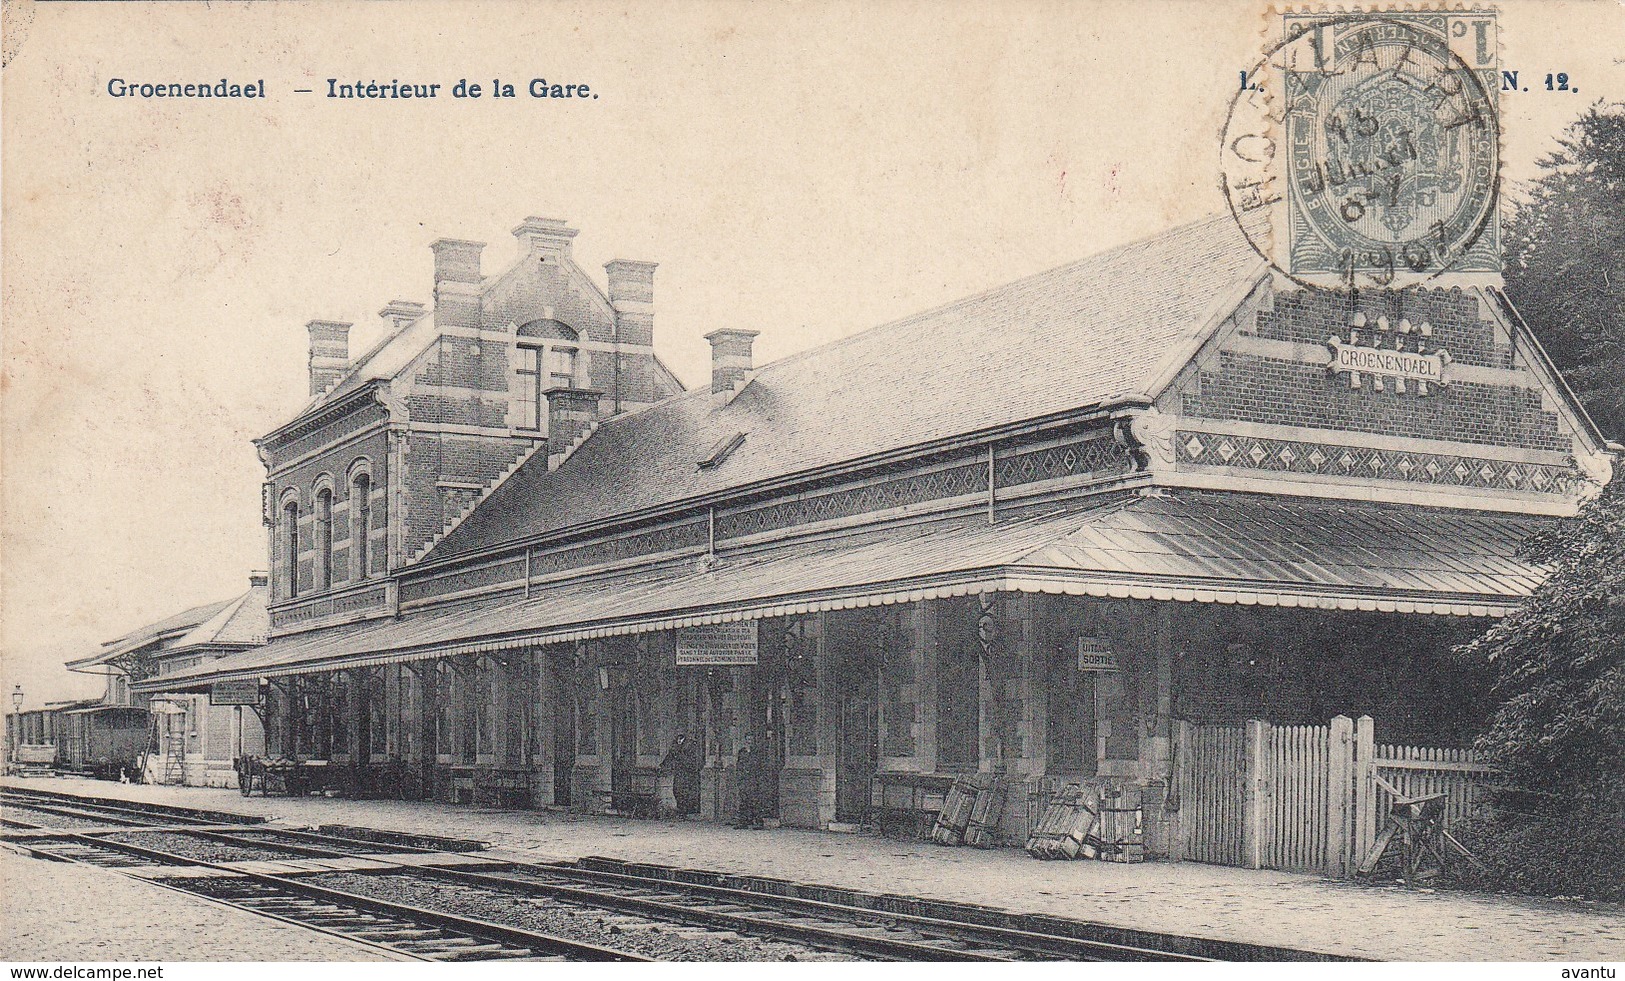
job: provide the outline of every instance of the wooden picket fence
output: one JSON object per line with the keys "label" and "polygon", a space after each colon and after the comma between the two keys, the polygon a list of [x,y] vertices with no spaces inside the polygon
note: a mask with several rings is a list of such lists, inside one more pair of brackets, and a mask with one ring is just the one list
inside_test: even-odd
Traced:
{"label": "wooden picket fence", "polygon": [[1181,722],[1178,765],[1175,775],[1175,783],[1181,803],[1180,815],[1186,835],[1186,857],[1196,861],[1225,865],[1243,865],[1242,841],[1244,777],[1246,753],[1244,739],[1246,732],[1243,726],[1191,726]]}
{"label": "wooden picket fence", "polygon": [[1373,720],[1338,716],[1327,725],[1274,726],[1255,720],[1242,725],[1176,725],[1174,786],[1180,798],[1173,856],[1216,864],[1323,873],[1337,877],[1349,876],[1380,833],[1395,791],[1407,797],[1438,793],[1448,794],[1447,824],[1474,815],[1494,774],[1468,750],[1378,745],[1373,740]]}
{"label": "wooden picket fence", "polygon": [[1447,826],[1482,814],[1487,804],[1488,791],[1494,781],[1495,771],[1470,750],[1414,747],[1380,744],[1374,747],[1370,770],[1373,775],[1368,792],[1360,793],[1356,821],[1354,852],[1356,861],[1363,857],[1380,830],[1393,798],[1391,788],[1407,798],[1443,793],[1447,795],[1445,821]]}
{"label": "wooden picket fence", "polygon": [[1328,760],[1331,735],[1328,726],[1299,726],[1269,727],[1263,735],[1261,768],[1267,791],[1260,806],[1262,825],[1257,836],[1262,867],[1296,871],[1319,870],[1327,865],[1330,786]]}

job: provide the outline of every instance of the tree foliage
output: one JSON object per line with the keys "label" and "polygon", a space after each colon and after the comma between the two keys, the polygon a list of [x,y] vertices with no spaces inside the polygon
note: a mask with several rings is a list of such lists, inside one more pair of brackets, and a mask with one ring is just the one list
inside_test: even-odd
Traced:
{"label": "tree foliage", "polygon": [[1625,478],[1616,479],[1576,515],[1534,535],[1521,548],[1525,556],[1549,568],[1550,575],[1529,600],[1480,637],[1458,649],[1461,655],[1490,669],[1496,706],[1477,743],[1514,786],[1564,797],[1584,796],[1625,811]]}
{"label": "tree foliage", "polygon": [[1455,829],[1483,864],[1458,870],[1460,884],[1475,888],[1625,901],[1625,479],[1622,475],[1577,513],[1525,541],[1520,552],[1550,569],[1550,575],[1529,600],[1480,637],[1456,650],[1474,666],[1490,669],[1495,707],[1476,744],[1502,774],[1488,814]]}
{"label": "tree foliage", "polygon": [[1559,140],[1559,149],[1540,161],[1541,175],[1534,183],[1527,200],[1516,206],[1505,227],[1506,291],[1600,428],[1613,439],[1625,438],[1625,105],[1597,103],[1590,106]]}

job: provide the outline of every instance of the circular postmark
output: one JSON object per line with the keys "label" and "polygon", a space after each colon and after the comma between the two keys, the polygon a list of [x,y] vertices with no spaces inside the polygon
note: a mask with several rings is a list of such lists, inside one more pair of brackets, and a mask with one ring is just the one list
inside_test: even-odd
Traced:
{"label": "circular postmark", "polygon": [[[1283,275],[1306,287],[1395,289],[1419,284],[1447,272],[1499,272],[1496,224],[1500,138],[1493,55],[1474,67],[1451,47],[1451,33],[1468,37],[1473,24],[1457,13],[1287,15],[1282,38],[1243,79],[1228,113],[1220,155],[1226,201],[1252,247]],[[1486,48],[1480,27],[1479,51]]]}

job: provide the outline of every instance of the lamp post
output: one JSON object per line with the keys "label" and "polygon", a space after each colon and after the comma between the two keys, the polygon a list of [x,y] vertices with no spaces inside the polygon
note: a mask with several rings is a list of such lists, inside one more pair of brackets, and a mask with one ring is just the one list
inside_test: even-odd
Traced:
{"label": "lamp post", "polygon": [[25,698],[20,683],[15,685],[11,695],[13,710],[6,728],[6,751],[8,758],[4,761],[8,770],[11,764],[16,758],[18,744],[22,741],[22,721],[20,717],[20,708]]}

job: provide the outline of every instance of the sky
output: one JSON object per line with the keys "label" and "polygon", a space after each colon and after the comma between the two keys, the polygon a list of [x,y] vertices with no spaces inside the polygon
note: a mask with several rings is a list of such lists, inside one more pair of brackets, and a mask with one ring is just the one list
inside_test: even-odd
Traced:
{"label": "sky", "polygon": [[[383,336],[378,310],[395,298],[429,302],[432,240],[443,236],[486,241],[485,271],[500,271],[515,255],[510,230],[528,215],[569,219],[578,262],[597,277],[614,257],[655,261],[655,351],[690,386],[708,379],[707,332],[722,327],[754,328],[761,363],[1220,211],[1218,139],[1239,73],[1260,58],[1263,3],[493,3],[32,4],[8,3],[0,91],[4,143],[0,360],[0,686],[23,685],[29,705],[99,691],[98,679],[67,675],[60,662],[180,609],[238,594],[267,559],[258,497],[263,471],[250,441],[291,417],[306,398],[307,320],[350,320],[354,353]],[[1502,65],[1537,83],[1502,98],[1504,177],[1514,189],[1591,99],[1625,100],[1625,10],[1598,2],[1501,2]],[[216,81],[265,81],[265,100],[141,100],[109,96],[108,81]],[[440,82],[435,100],[326,99],[327,80]],[[591,85],[593,100],[529,99],[525,84],[534,78]],[[1539,78],[1566,71],[1578,93],[1544,93]],[[483,85],[482,99],[450,98],[459,78]],[[490,79],[514,83],[516,98],[490,99]],[[899,364],[899,398],[916,383]]]}

